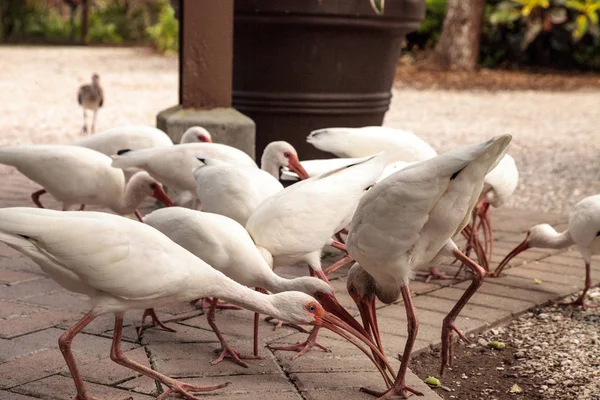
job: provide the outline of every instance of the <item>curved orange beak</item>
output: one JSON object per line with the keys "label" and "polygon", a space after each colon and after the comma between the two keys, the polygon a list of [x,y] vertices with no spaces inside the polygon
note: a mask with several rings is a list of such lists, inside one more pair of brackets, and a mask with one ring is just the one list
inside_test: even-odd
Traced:
{"label": "curved orange beak", "polygon": [[[393,377],[390,377],[386,372],[387,369],[392,374],[393,369],[389,364],[385,356],[368,338],[334,315],[326,311],[318,320],[313,323],[313,325],[322,326],[339,335],[360,349],[375,365],[381,374],[388,388],[393,384]],[[364,343],[379,360],[381,360],[382,366],[367,349],[362,346],[360,342]]]}
{"label": "curved orange beak", "polygon": [[163,188],[161,184],[157,184],[156,189],[154,189],[153,197],[157,200],[164,204],[164,205],[169,207],[174,205],[174,204]]}
{"label": "curved orange beak", "polygon": [[288,162],[288,168],[299,176],[301,180],[308,179],[309,177],[308,173],[305,170],[301,164],[297,156],[293,154],[289,157]]}
{"label": "curved orange beak", "polygon": [[379,331],[376,313],[376,299],[374,296],[370,301],[367,296],[354,298],[356,297],[351,296],[355,302],[359,310],[363,325],[369,339],[374,340],[379,350],[383,353],[383,348]]}
{"label": "curved orange beak", "polygon": [[508,254],[500,263],[494,272],[493,271],[493,276],[499,277],[502,271],[509,261],[520,253],[530,248],[531,247],[528,241],[529,233],[527,233],[525,239]]}
{"label": "curved orange beak", "polygon": [[337,300],[334,295],[322,293],[319,299],[320,303],[326,311],[333,314],[346,323],[366,337],[370,336],[363,326],[362,326],[356,320]]}

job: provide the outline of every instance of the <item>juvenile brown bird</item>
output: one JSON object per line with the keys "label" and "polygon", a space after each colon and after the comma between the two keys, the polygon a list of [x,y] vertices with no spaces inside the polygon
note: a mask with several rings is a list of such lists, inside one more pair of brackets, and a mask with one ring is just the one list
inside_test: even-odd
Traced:
{"label": "juvenile brown bird", "polygon": [[104,99],[102,87],[100,85],[98,74],[94,73],[92,76],[92,83],[83,85],[78,89],[78,103],[82,106],[84,122],[82,129],[82,133],[87,133],[87,115],[86,111],[89,110],[93,111],[93,117],[91,131],[93,134],[95,131],[96,116],[99,108],[102,107]]}

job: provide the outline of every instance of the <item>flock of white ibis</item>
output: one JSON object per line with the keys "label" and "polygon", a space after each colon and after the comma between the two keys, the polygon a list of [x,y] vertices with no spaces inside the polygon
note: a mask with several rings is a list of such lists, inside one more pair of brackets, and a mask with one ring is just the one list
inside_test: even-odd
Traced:
{"label": "flock of white ibis", "polygon": [[[381,373],[384,391],[363,390],[383,398],[420,393],[404,384],[409,358],[419,329],[408,285],[414,274],[430,267],[429,278],[446,278],[435,266],[443,257],[455,258],[471,272],[472,283],[443,321],[441,373],[450,362],[453,333],[464,339],[454,320],[487,276],[497,276],[512,257],[530,247],[565,247],[576,243],[586,262],[586,290],[574,303],[585,307],[586,292],[590,285],[590,257],[600,249],[600,196],[588,197],[575,207],[567,231],[558,233],[548,225],[533,226],[524,241],[492,272],[488,269],[493,240],[489,206],[500,207],[518,186],[518,172],[513,158],[506,154],[512,136],[502,135],[481,143],[438,153],[412,132],[380,127],[318,129],[306,139],[317,148],[344,158],[300,161],[294,147],[281,140],[266,146],[259,168],[250,156],[232,147],[213,142],[207,130],[195,126],[184,133],[181,143],[175,145],[165,133],[155,128],[131,126],[100,132],[68,145],[21,145],[0,148],[0,163],[12,166],[42,188],[31,195],[38,208],[0,208],[0,241],[32,258],[46,274],[68,290],[89,296],[93,305],[89,313],[59,338],[60,348],[74,380],[79,400],[91,400],[69,347],[74,337],[99,315],[111,313],[116,317],[111,360],[159,381],[169,388],[159,399],[175,394],[195,400],[194,393],[215,390],[228,385],[194,386],[166,376],[128,359],[120,348],[124,312],[134,309],[143,310],[157,324],[172,331],[159,321],[153,309],[170,303],[200,301],[207,310],[208,321],[223,346],[215,364],[226,358],[247,367],[246,360],[259,359],[258,336],[259,313],[286,323],[314,325],[305,342],[273,349],[296,351],[298,357],[316,345],[319,328],[330,329],[358,347]],[[402,298],[408,318],[408,336],[399,371],[394,371],[386,358],[377,323],[375,300],[390,304]],[[215,309],[237,306],[255,312],[253,354],[244,354],[230,346],[216,323]],[[338,302],[327,275],[351,262],[346,288],[360,310],[360,323]],[[308,266],[310,276],[288,279],[277,275],[277,266]],[[321,256],[325,246],[331,246],[346,254],[330,268],[322,269]],[[143,217],[137,208],[149,196],[167,205]],[[39,197],[46,192],[64,204],[62,211],[44,209]],[[103,206],[114,213],[83,211],[86,205]],[[299,180],[284,189],[279,179]],[[467,240],[462,251],[455,242],[463,235]],[[122,216],[135,213],[140,222]],[[468,256],[473,251],[478,263]],[[68,211],[74,204],[80,211]]]}

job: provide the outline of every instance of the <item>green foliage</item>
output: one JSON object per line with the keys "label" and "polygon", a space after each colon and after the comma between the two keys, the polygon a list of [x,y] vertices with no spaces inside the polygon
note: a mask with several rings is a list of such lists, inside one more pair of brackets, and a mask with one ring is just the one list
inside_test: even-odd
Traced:
{"label": "green foliage", "polygon": [[[3,29],[5,38],[23,38],[27,37],[37,39],[60,40],[66,39],[70,37],[72,29],[68,21],[65,21],[55,10],[37,2],[27,2],[18,0],[5,3],[2,11],[3,19]],[[76,26],[73,28],[77,31],[80,27]]]}
{"label": "green foliage", "polygon": [[179,25],[172,7],[166,2],[164,2],[160,13],[158,22],[145,29],[158,52],[163,53],[177,52],[179,45]]}
{"label": "green foliage", "polygon": [[429,39],[429,45],[433,45],[438,41],[441,31],[446,12],[447,0],[426,0],[426,15],[419,29],[420,33],[428,35]]}
{"label": "green foliage", "polygon": [[110,43],[117,44],[122,43],[123,39],[121,35],[118,33],[116,24],[112,22],[104,22],[100,14],[91,14],[89,18],[89,26],[86,40],[91,43]]}

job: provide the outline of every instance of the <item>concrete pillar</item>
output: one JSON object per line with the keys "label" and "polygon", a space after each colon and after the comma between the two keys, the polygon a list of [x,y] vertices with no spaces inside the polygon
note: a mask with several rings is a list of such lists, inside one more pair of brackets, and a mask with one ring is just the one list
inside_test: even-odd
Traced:
{"label": "concrete pillar", "polygon": [[231,107],[233,51],[233,20],[234,0],[179,0],[178,11],[180,26],[180,60],[179,71],[180,77],[179,100],[180,104],[160,112],[157,117],[157,127],[167,133],[175,143],[178,143],[184,131],[191,126],[202,126],[210,132],[214,141],[234,146],[254,157],[255,139],[255,127],[254,122]]}

